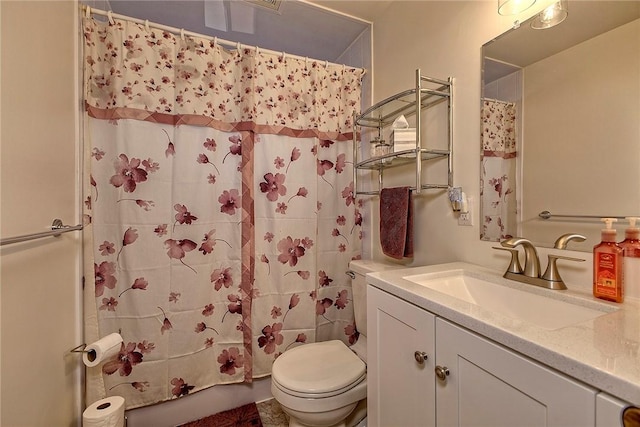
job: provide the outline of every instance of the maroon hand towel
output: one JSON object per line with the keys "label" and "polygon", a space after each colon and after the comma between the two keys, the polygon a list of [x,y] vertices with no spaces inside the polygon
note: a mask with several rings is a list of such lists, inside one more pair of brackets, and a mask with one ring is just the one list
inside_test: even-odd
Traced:
{"label": "maroon hand towel", "polygon": [[393,188],[383,188],[380,194],[380,239],[383,253],[388,256],[396,259],[400,259],[413,256],[413,221],[411,192],[409,187],[397,187]]}

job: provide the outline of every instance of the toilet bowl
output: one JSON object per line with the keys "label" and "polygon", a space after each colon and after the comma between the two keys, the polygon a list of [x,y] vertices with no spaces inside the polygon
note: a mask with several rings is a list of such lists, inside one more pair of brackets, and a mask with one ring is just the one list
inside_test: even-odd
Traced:
{"label": "toilet bowl", "polygon": [[352,293],[356,326],[360,334],[357,342],[351,348],[338,340],[305,344],[286,351],[275,360],[272,369],[271,393],[290,419],[289,427],[353,427],[366,417],[366,289],[365,273],[401,267],[365,260],[359,260],[350,262],[350,271],[352,275]]}

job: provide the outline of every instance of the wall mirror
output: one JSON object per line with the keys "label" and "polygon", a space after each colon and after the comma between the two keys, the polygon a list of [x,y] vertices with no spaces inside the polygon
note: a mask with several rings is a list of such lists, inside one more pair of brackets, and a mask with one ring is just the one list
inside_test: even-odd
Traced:
{"label": "wall mirror", "polygon": [[[539,245],[552,247],[556,237],[569,232],[584,234],[588,239],[582,243],[571,242],[568,249],[589,251],[600,241],[601,217],[621,217],[616,225],[619,240],[624,239],[625,216],[640,216],[640,1],[568,1],[569,14],[565,21],[556,26],[542,30],[533,29],[528,20],[482,46],[482,133],[480,237],[484,240],[497,241],[509,236],[523,236]],[[539,215],[546,211],[551,215],[547,220]]]}

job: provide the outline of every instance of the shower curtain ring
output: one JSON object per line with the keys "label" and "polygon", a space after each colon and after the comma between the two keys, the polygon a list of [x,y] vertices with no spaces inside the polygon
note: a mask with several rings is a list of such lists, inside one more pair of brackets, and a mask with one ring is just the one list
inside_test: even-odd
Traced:
{"label": "shower curtain ring", "polygon": [[107,13],[107,15],[110,25],[114,25],[115,23],[115,22],[112,15],[112,11],[110,9]]}

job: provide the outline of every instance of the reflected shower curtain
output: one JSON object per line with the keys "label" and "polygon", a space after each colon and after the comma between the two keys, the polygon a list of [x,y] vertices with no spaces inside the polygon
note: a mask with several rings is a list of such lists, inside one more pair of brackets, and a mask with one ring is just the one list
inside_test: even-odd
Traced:
{"label": "reflected shower curtain", "polygon": [[361,70],[267,54],[250,49],[228,52],[210,40],[179,36],[126,21],[100,22],[84,19],[85,104],[85,334],[86,343],[118,331],[124,339],[118,355],[96,368],[87,368],[87,402],[110,395],[123,395],[128,409],[179,397],[213,385],[246,381],[270,374],[271,364],[285,349],[311,342],[338,338],[349,344],[359,337],[353,318],[350,282],[345,274],[350,260],[359,257],[361,215],[353,191],[352,114],[359,107]]}
{"label": "reflected shower curtain", "polygon": [[481,240],[496,241],[516,235],[517,208],[516,201],[516,134],[515,130],[516,118],[516,104],[484,99],[481,115],[482,119],[482,162],[480,195],[482,207],[481,211],[484,217],[482,217]]}

